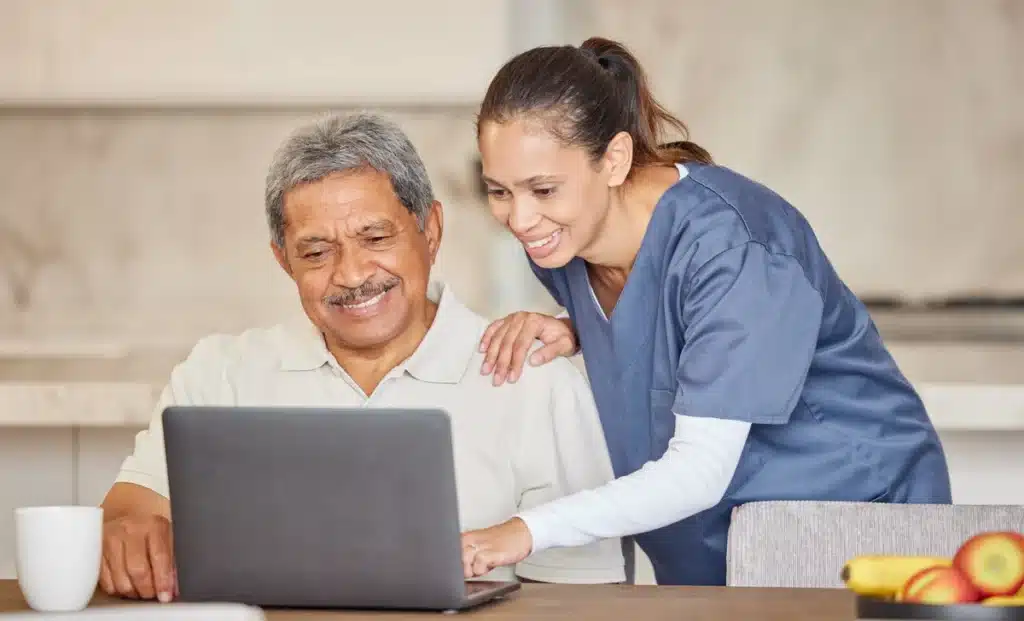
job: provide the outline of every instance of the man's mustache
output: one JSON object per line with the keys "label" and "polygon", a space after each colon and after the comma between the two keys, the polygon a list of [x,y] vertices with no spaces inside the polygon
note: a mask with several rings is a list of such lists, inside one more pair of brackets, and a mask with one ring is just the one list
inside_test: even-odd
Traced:
{"label": "man's mustache", "polygon": [[324,304],[333,305],[350,305],[360,303],[392,289],[400,283],[399,279],[396,277],[382,281],[364,283],[358,287],[349,289],[343,289],[341,292],[326,296],[322,299]]}

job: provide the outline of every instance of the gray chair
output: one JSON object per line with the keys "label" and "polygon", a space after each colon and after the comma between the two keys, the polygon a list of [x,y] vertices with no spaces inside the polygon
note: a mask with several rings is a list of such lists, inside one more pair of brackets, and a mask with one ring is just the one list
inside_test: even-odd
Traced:
{"label": "gray chair", "polygon": [[980,505],[924,505],[834,502],[774,501],[746,504],[734,510],[728,538],[727,582],[730,586],[843,588],[839,573],[846,560],[860,554],[952,556],[961,543],[978,532],[996,530],[1024,531],[1024,506]]}

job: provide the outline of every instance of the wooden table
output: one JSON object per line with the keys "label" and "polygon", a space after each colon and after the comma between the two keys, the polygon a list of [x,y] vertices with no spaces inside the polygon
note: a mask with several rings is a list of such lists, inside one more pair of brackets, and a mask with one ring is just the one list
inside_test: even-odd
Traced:
{"label": "wooden table", "polygon": [[[856,619],[854,598],[848,591],[825,589],[769,589],[712,587],[592,586],[527,584],[506,599],[459,615],[477,620],[532,621],[549,619],[599,621],[669,620],[678,621],[842,621]],[[287,621],[313,619],[328,619],[412,621],[435,618],[441,620],[459,617],[437,613],[366,612],[358,611],[303,611],[271,609],[264,611],[269,621]],[[28,609],[14,580],[0,580],[0,612],[23,611]],[[91,605],[100,606],[128,603],[98,593]]]}

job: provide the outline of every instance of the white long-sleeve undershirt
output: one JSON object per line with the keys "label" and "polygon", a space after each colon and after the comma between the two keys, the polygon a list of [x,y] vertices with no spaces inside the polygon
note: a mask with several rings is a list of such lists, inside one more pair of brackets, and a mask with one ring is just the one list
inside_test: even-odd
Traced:
{"label": "white long-sleeve undershirt", "polygon": [[534,553],[549,548],[585,545],[599,539],[630,536],[658,529],[713,507],[722,500],[735,472],[748,437],[750,423],[723,419],[677,416],[674,435],[664,455],[657,460],[649,462],[639,470],[594,489],[580,492],[525,511],[517,515],[527,524],[532,536]]}

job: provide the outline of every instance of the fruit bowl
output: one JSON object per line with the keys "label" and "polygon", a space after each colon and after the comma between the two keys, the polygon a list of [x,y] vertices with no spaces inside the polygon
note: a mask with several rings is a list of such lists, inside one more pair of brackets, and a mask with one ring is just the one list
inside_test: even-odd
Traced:
{"label": "fruit bowl", "polygon": [[862,619],[912,619],[986,621],[1024,621],[1024,534],[1008,531],[978,533],[964,542],[952,557],[863,555],[850,559],[842,568],[841,579],[857,596],[857,618]]}
{"label": "fruit bowl", "polygon": [[908,603],[866,596],[857,596],[856,607],[857,619],[890,619],[948,621],[1024,621],[1024,605],[1002,606],[995,606],[976,603],[941,605]]}

